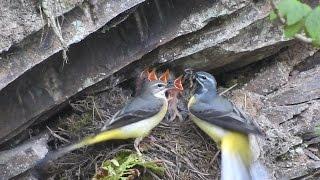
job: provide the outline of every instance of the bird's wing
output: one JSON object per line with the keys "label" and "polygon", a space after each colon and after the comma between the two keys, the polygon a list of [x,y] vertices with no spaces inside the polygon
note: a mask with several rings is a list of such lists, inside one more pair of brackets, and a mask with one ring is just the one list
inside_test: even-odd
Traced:
{"label": "bird's wing", "polygon": [[110,129],[114,129],[120,127],[140,121],[146,119],[155,115],[158,113],[163,105],[164,101],[158,98],[154,97],[150,98],[150,97],[147,98],[143,96],[141,96],[133,99],[133,100],[126,104],[126,106],[115,114],[112,119],[103,129],[103,130]]}
{"label": "bird's wing", "polygon": [[199,102],[199,103],[193,105],[190,109],[191,114],[192,114],[198,118],[214,125],[230,130],[246,133],[250,133],[259,134],[261,133],[259,129],[253,124],[251,120],[246,117],[244,113],[233,104],[226,99],[218,96],[217,99],[214,100],[209,103],[203,103]]}

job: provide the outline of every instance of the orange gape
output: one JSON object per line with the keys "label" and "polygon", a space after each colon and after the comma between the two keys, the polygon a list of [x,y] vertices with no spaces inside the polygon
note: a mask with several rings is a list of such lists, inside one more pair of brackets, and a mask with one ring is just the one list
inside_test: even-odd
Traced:
{"label": "orange gape", "polygon": [[[180,76],[174,80],[174,85],[176,89],[183,91],[182,80],[182,75]],[[170,77],[170,73],[169,69],[167,69],[164,74],[161,75],[159,79],[160,80],[166,83],[168,83],[168,81]]]}
{"label": "orange gape", "polygon": [[[177,116],[181,122],[183,119],[183,118],[179,111],[177,106],[178,104],[178,97],[181,92],[182,90],[183,92],[182,77],[183,76],[180,76],[173,81],[175,88],[176,89],[169,90],[168,93],[168,99],[169,105],[168,110],[169,116],[168,121],[173,121]],[[169,70],[167,69],[164,74],[160,77],[160,80],[166,83],[171,79]]]}
{"label": "orange gape", "polygon": [[[151,72],[150,70],[149,72],[149,68],[146,68],[140,75],[139,79],[144,79],[146,76],[149,81],[158,80],[157,73],[156,75],[156,70],[154,67]],[[174,85],[178,90],[183,91],[182,80],[182,76],[180,76],[174,80]],[[160,77],[159,80],[164,81],[162,82],[168,83],[168,81],[170,77],[170,72],[168,68]]]}
{"label": "orange gape", "polygon": [[156,73],[156,69],[154,67],[153,69],[150,73],[149,70],[147,76],[149,81],[158,80]]}
{"label": "orange gape", "polygon": [[146,69],[142,71],[136,80],[135,89],[135,95],[137,95],[141,93],[142,88],[143,84],[147,81],[151,81],[158,80],[156,73],[156,69],[154,67],[151,72],[149,68],[146,68]]}
{"label": "orange gape", "polygon": [[144,80],[146,77],[149,81],[158,80],[156,73],[156,69],[155,68],[151,71],[150,72],[149,68],[147,68],[143,71],[142,71],[139,77],[140,80]]}
{"label": "orange gape", "polygon": [[[177,107],[178,101],[178,97],[181,92],[184,89],[182,83],[182,76],[179,76],[179,77],[175,79],[173,83],[174,83],[175,89],[169,90],[168,93],[168,99],[169,105],[168,109],[169,115],[169,121],[173,121],[177,116],[181,122],[183,119],[183,118],[179,111]],[[153,68],[151,72],[149,68],[146,68],[141,74],[139,78],[140,81],[144,81],[147,78],[149,81],[158,80],[157,74],[155,68]],[[173,77],[170,77],[170,72],[168,68],[160,77],[159,80],[164,81],[162,82],[168,83],[168,81]],[[137,88],[139,91],[137,92],[140,92],[139,88],[141,87],[137,87]],[[138,84],[137,84],[137,86],[142,86]]]}
{"label": "orange gape", "polygon": [[181,91],[183,91],[182,79],[182,75],[180,76],[174,80],[174,84],[175,88]]}
{"label": "orange gape", "polygon": [[169,69],[167,69],[164,74],[160,76],[159,80],[160,80],[166,83],[168,82],[170,74]]}
{"label": "orange gape", "polygon": [[158,80],[156,73],[156,69],[154,68],[151,72],[149,68],[146,68],[145,70],[141,72],[139,77],[137,78],[136,83],[135,95],[137,95],[141,93],[141,89],[144,83],[149,80],[149,81]]}

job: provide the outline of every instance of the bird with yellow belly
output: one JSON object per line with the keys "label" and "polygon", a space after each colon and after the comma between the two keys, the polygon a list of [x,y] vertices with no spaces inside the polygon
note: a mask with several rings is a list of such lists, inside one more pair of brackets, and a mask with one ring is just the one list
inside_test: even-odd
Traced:
{"label": "bird with yellow belly", "polygon": [[195,91],[188,103],[189,114],[193,122],[216,142],[221,149],[221,157],[222,161],[221,178],[223,180],[247,180],[256,179],[263,180],[265,175],[257,176],[253,176],[252,169],[253,162],[251,148],[250,150],[249,134],[261,134],[261,131],[254,125],[252,121],[245,116],[245,114],[232,103],[217,93],[217,84],[215,79],[211,74],[201,71],[193,74],[196,86]]}

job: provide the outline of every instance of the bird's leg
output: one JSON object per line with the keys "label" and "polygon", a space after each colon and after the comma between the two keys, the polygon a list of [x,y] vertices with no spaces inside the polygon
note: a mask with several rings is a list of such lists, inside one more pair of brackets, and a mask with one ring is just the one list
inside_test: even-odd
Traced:
{"label": "bird's leg", "polygon": [[143,138],[141,137],[139,137],[135,139],[134,143],[134,147],[137,152],[138,155],[141,156],[142,156],[142,154],[139,149],[139,145]]}

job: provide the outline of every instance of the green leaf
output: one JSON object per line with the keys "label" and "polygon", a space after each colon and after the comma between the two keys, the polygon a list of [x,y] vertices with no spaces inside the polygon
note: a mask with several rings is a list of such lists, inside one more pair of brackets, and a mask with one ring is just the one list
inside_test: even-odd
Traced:
{"label": "green leaf", "polygon": [[283,15],[286,19],[286,24],[290,26],[291,25],[295,24],[300,21],[311,12],[312,9],[307,5],[300,2],[301,1],[295,0],[282,0],[277,6],[277,8],[281,15]]}
{"label": "green leaf", "polygon": [[115,166],[119,166],[119,162],[115,159],[113,159],[109,161],[115,165]]}
{"label": "green leaf", "polygon": [[116,175],[117,174],[115,170],[116,169],[114,169],[110,166],[108,166],[107,169],[108,169],[108,173],[111,175]]}
{"label": "green leaf", "polygon": [[313,10],[307,17],[305,21],[305,24],[307,35],[312,38],[314,45],[319,46],[320,46],[320,6],[319,6]]}
{"label": "green leaf", "polygon": [[[104,161],[102,164],[102,169],[105,169],[107,172],[103,179],[113,180],[126,179],[129,177],[127,176],[134,175],[132,172],[133,168],[136,169],[147,169],[159,175],[163,175],[165,170],[162,166],[158,165],[156,162],[148,161],[144,160],[143,158],[139,156],[135,153],[132,154],[131,152],[127,151],[120,151],[116,156],[116,157],[110,160]],[[93,178],[100,177],[101,177],[101,175],[96,174]]]}
{"label": "green leaf", "polygon": [[269,15],[269,19],[272,21],[276,20],[278,17],[274,11],[271,11]]}
{"label": "green leaf", "polygon": [[153,172],[157,174],[162,176],[162,174],[163,176],[165,172],[165,168],[160,166],[153,162],[148,162],[141,164],[143,166],[148,169],[149,169]]}
{"label": "green leaf", "polygon": [[288,25],[284,27],[284,31],[285,37],[290,38],[294,37],[297,33],[301,32],[304,26],[304,21],[302,21],[304,20],[300,21],[295,24],[288,26]]}

